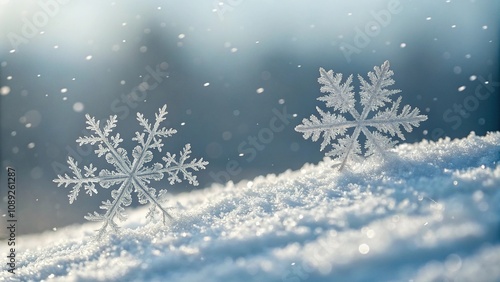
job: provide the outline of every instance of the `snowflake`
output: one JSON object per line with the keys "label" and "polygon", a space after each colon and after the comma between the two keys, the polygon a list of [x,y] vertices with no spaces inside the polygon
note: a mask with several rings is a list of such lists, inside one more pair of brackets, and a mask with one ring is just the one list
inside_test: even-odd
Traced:
{"label": "snowflake", "polygon": [[87,129],[92,131],[93,135],[81,137],[76,140],[80,146],[86,144],[97,145],[95,152],[99,158],[104,156],[107,162],[114,167],[114,171],[103,169],[96,174],[97,168],[91,164],[83,168],[83,174],[74,158],[68,157],[68,164],[74,176],[63,175],[53,180],[60,186],[74,185],[68,196],[70,205],[76,200],[82,187],[89,196],[97,194],[96,183],[106,189],[116,185],[118,188],[111,191],[112,201],[108,200],[102,202],[100,208],[107,211],[103,214],[95,213],[84,217],[90,221],[100,221],[105,222],[99,231],[100,238],[109,226],[115,232],[118,228],[113,219],[117,218],[122,221],[126,219],[124,207],[129,206],[132,201],[131,192],[136,191],[140,205],[150,203],[150,209],[146,217],[153,220],[158,212],[162,216],[164,224],[171,216],[160,203],[166,197],[166,190],[162,188],[157,195],[156,189],[149,186],[151,180],[160,181],[166,174],[171,185],[182,182],[179,173],[192,185],[198,186],[197,178],[189,170],[197,171],[204,168],[208,163],[202,159],[187,161],[190,156],[191,150],[190,144],[186,144],[178,159],[175,154],[167,153],[162,159],[164,163],[155,163],[150,166],[145,165],[153,160],[153,150],[162,151],[163,139],[171,136],[176,133],[175,129],[160,128],[160,123],[165,120],[167,106],[165,104],[156,115],[155,125],[150,124],[141,113],[137,113],[137,119],[143,128],[143,132],[136,132],[132,140],[139,144],[132,151],[132,162],[129,158],[127,151],[119,146],[122,140],[119,133],[111,136],[112,130],[116,127],[117,119],[116,115],[110,117],[102,129],[99,122],[87,114],[86,119]]}
{"label": "snowflake", "polygon": [[[386,88],[394,84],[394,80],[390,77],[394,74],[389,68],[389,62],[385,61],[380,68],[374,66],[374,72],[368,72],[369,83],[358,74],[358,78],[361,84],[360,101],[363,109],[361,113],[355,108],[355,101],[352,85],[352,75],[342,84],[342,74],[338,73],[334,75],[332,70],[327,72],[321,67],[318,82],[323,85],[320,89],[322,93],[328,94],[317,99],[326,103],[326,107],[331,107],[340,114],[325,112],[317,107],[320,118],[313,115],[308,119],[303,119],[302,124],[298,125],[295,130],[302,133],[305,139],[311,138],[315,142],[323,135],[323,140],[321,144],[321,151],[335,139],[341,137],[337,142],[332,144],[333,149],[325,155],[333,158],[338,162],[341,171],[348,161],[359,161],[363,154],[360,146],[359,139],[361,132],[366,137],[364,157],[375,155],[385,157],[388,149],[392,148],[398,141],[390,138],[396,136],[405,141],[400,125],[408,132],[412,132],[412,127],[418,127],[420,122],[427,120],[427,115],[420,115],[418,108],[411,109],[410,105],[405,105],[398,115],[398,110],[401,100],[400,96],[394,103],[390,96],[402,92],[395,89],[391,90]],[[349,113],[354,120],[347,120],[342,114]],[[354,128],[351,136],[347,134],[349,128]]]}

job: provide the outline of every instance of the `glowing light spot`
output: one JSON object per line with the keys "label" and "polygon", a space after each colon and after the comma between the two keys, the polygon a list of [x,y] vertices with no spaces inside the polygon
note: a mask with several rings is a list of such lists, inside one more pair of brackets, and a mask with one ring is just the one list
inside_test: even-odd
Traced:
{"label": "glowing light spot", "polygon": [[365,254],[367,254],[370,250],[369,246],[366,244],[363,244],[359,245],[358,249],[360,253],[364,255]]}
{"label": "glowing light spot", "polygon": [[256,91],[256,93],[261,94],[264,92],[264,88],[258,88]]}

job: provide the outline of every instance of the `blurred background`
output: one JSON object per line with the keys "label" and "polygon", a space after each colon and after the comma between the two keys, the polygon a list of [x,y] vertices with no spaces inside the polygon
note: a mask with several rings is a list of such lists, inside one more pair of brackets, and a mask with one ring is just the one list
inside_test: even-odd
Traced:
{"label": "blurred background", "polygon": [[[83,216],[97,209],[102,200],[110,198],[110,191],[99,188],[99,194],[92,197],[82,194],[71,207],[67,199],[68,188],[57,187],[52,181],[59,174],[70,173],[66,163],[68,155],[74,157],[81,167],[92,163],[100,169],[112,167],[94,154],[90,146],[79,147],[74,140],[86,134],[85,113],[102,120],[118,115],[117,130],[124,140],[123,146],[130,152],[135,144],[130,140],[140,128],[135,118],[138,111],[151,120],[162,105],[168,104],[167,126],[177,129],[178,133],[165,141],[165,150],[177,154],[187,142],[192,145],[193,157],[202,157],[210,162],[207,169],[196,173],[201,184],[194,188],[185,182],[171,187],[166,179],[153,185],[157,188],[167,188],[173,193],[205,188],[214,183],[236,182],[262,175],[298,169],[306,163],[319,163],[325,154],[319,151],[320,144],[303,139],[293,128],[325,104],[315,99],[321,95],[317,81],[320,67],[347,75],[364,75],[388,59],[394,72],[395,87],[402,90],[403,103],[417,107],[430,118],[406,137],[409,143],[424,139],[435,140],[445,137],[461,138],[473,131],[480,136],[499,129],[499,20],[500,2],[492,0],[461,1],[441,0],[413,1],[409,0],[307,1],[264,1],[236,0],[191,1],[156,1],[0,0],[0,89],[1,147],[0,214],[5,216],[7,207],[7,183],[5,166],[13,166],[17,172],[17,198],[18,234],[38,232],[85,221]],[[359,86],[356,78],[353,85],[358,92]],[[155,160],[160,161],[162,156],[156,153]]]}

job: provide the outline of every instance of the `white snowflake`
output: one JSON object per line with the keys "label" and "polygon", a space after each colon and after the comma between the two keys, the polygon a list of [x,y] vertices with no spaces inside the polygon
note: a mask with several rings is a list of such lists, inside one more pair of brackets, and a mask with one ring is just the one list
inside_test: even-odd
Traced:
{"label": "white snowflake", "polygon": [[[333,149],[325,154],[339,162],[339,170],[342,170],[348,161],[359,161],[363,154],[360,146],[359,139],[361,132],[366,137],[364,157],[375,155],[384,157],[388,149],[392,148],[398,141],[390,137],[398,136],[401,140],[406,140],[400,128],[401,125],[407,132],[412,132],[412,127],[418,127],[420,122],[427,120],[427,115],[420,115],[418,108],[411,109],[410,105],[405,105],[400,113],[397,112],[402,98],[400,96],[394,103],[390,96],[402,92],[399,90],[386,88],[393,85],[394,81],[391,77],[393,73],[387,60],[379,67],[374,67],[374,72],[368,72],[369,82],[358,74],[358,78],[361,84],[360,101],[363,109],[360,114],[355,107],[355,101],[352,84],[352,74],[342,83],[342,73],[334,74],[332,70],[327,72],[321,67],[318,82],[323,85],[320,89],[322,93],[328,94],[317,99],[326,103],[326,107],[331,107],[340,114],[337,114],[323,111],[317,107],[320,118],[313,115],[308,119],[303,119],[302,124],[298,125],[295,130],[302,133],[305,139],[311,137],[313,141],[317,141],[322,135],[321,151],[334,140],[339,137],[338,141],[332,144]],[[342,115],[348,112],[354,120],[348,120]],[[354,129],[351,135],[347,135],[349,127]]]}
{"label": "white snowflake", "polygon": [[107,162],[115,167],[113,172],[103,168],[96,176],[97,168],[92,165],[84,166],[84,172],[78,167],[78,163],[72,158],[68,156],[68,164],[74,176],[63,175],[53,180],[60,186],[74,185],[69,195],[70,204],[76,200],[81,188],[91,196],[98,193],[95,185],[97,184],[106,189],[116,185],[118,188],[111,191],[112,200],[103,201],[100,208],[107,211],[103,214],[95,213],[84,216],[89,221],[104,221],[103,225],[99,231],[99,238],[105,232],[108,226],[116,232],[118,228],[113,219],[125,220],[124,207],[130,205],[132,201],[131,193],[135,190],[140,204],[145,204],[149,202],[151,206],[147,216],[152,220],[157,212],[161,213],[164,222],[171,217],[165,208],[160,205],[167,192],[163,188],[158,194],[155,188],[149,186],[151,181],[160,181],[166,174],[171,185],[182,181],[178,174],[181,173],[184,179],[194,186],[198,185],[197,179],[189,170],[197,171],[204,168],[209,162],[195,159],[188,162],[191,151],[190,144],[186,144],[178,159],[175,154],[167,153],[162,159],[164,163],[155,163],[150,166],[145,165],[153,160],[153,150],[162,151],[163,143],[163,138],[169,137],[176,133],[175,129],[160,127],[160,123],[165,120],[167,106],[165,104],[156,115],[155,125],[150,124],[141,113],[137,113],[137,119],[140,125],[144,128],[142,133],[136,132],[133,140],[139,144],[132,151],[132,162],[129,158],[127,151],[119,146],[122,140],[119,133],[111,136],[112,130],[116,127],[117,115],[111,116],[102,129],[99,122],[87,114],[86,119],[87,129],[92,131],[93,135],[81,137],[76,140],[80,146],[86,144],[97,145],[95,152],[99,158],[104,156]]}

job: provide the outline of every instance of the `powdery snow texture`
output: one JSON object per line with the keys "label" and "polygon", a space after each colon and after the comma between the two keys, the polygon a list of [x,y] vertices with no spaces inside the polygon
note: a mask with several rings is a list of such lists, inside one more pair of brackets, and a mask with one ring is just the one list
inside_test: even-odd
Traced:
{"label": "powdery snow texture", "polygon": [[[424,141],[414,145],[403,144],[390,151],[391,159],[381,165],[372,160],[350,166],[341,172],[331,168],[333,161],[325,160],[317,165],[305,165],[300,171],[288,171],[278,176],[270,175],[235,184],[218,185],[202,190],[171,196],[165,206],[171,206],[174,219],[166,228],[160,223],[147,225],[143,215],[147,207],[129,211],[130,217],[118,234],[108,234],[96,241],[94,232],[99,226],[93,223],[63,228],[55,232],[18,237],[16,280],[22,281],[193,281],[340,281],[500,281],[500,133],[491,133],[484,137],[472,135],[462,140]],[[2,281],[16,281],[10,273],[3,271],[0,275]]]}

